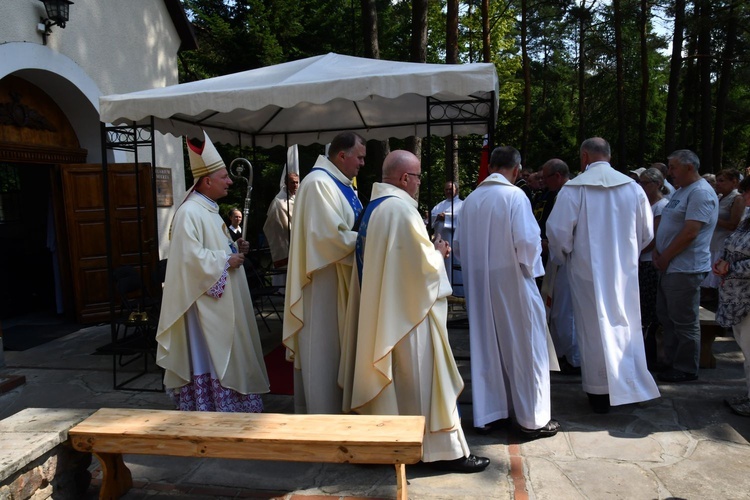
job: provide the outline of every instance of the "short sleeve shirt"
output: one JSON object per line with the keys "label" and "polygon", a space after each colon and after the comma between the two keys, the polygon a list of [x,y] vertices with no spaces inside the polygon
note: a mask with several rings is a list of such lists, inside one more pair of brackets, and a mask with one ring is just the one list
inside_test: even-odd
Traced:
{"label": "short sleeve shirt", "polygon": [[718,198],[715,192],[705,179],[701,179],[687,186],[676,190],[663,210],[656,236],[656,250],[660,253],[664,251],[684,227],[686,221],[691,220],[698,221],[703,223],[695,240],[679,254],[672,259],[666,273],[698,273],[711,271],[711,261],[709,248],[710,242],[718,217]]}

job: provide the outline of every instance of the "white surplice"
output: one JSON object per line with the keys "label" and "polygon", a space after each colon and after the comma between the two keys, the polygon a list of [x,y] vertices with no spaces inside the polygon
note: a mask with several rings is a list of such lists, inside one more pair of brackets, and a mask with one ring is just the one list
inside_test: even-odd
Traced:
{"label": "white surplice", "polygon": [[638,275],[638,261],[641,250],[653,239],[653,218],[649,202],[643,190],[627,176],[616,171],[606,162],[594,162],[586,171],[564,185],[559,194],[546,226],[550,255],[558,262],[566,262],[573,301],[581,360],[583,390],[592,394],[608,394],[612,406],[649,400],[660,396],[657,386],[647,369],[640,318]]}
{"label": "white surplice", "polygon": [[[372,191],[372,201],[385,196],[391,196],[376,207],[369,220],[364,255],[351,403],[353,410],[361,414],[423,415],[427,418],[423,446],[423,462],[450,460],[470,455],[460,423],[457,399],[464,386],[450,347],[446,325],[447,313],[447,298],[451,293],[442,257],[432,244],[417,209],[417,203],[404,191],[392,185],[375,182]],[[352,280],[353,286],[359,283],[355,270]]]}
{"label": "white surplice", "polygon": [[514,415],[521,426],[531,429],[543,427],[550,421],[550,366],[545,309],[534,278],[544,274],[541,258],[540,231],[527,196],[500,174],[494,173],[488,177],[464,200],[454,241],[454,251],[462,263],[469,319],[474,426],[478,427]]}
{"label": "white surplice", "polygon": [[[354,212],[339,188],[326,172],[314,170],[304,178],[296,195],[294,221],[292,226],[287,275],[282,342],[287,348],[287,359],[295,361],[295,412],[300,413],[315,413],[336,414],[342,411],[342,393],[337,381],[340,353],[340,334],[343,330],[348,296],[348,287],[357,233],[351,230],[355,220]],[[352,184],[326,157],[319,156],[315,166],[330,173],[347,186]]]}

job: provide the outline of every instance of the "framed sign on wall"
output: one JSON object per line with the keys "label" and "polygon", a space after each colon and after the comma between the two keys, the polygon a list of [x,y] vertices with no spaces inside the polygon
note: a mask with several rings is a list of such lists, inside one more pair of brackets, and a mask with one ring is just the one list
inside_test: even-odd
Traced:
{"label": "framed sign on wall", "polygon": [[155,170],[156,174],[156,198],[158,207],[171,207],[173,204],[172,179],[171,169],[167,168],[161,168],[157,167]]}

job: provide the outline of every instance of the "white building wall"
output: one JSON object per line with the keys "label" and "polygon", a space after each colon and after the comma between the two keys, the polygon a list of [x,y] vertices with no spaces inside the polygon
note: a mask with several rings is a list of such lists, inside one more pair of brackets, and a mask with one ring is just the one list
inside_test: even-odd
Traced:
{"label": "white building wall", "polygon": [[[76,0],[70,7],[70,18],[65,29],[54,26],[45,46],[37,26],[45,12],[43,4],[38,0],[1,0],[0,5],[0,79],[9,74],[15,74],[32,82],[53,97],[72,123],[82,147],[89,151],[88,162],[101,162],[98,109],[100,96],[124,93],[178,84],[177,53],[181,41],[162,0]],[[172,214],[184,196],[185,186],[181,138],[156,134],[156,167],[172,168],[173,195],[176,206],[158,209],[161,258],[165,257],[168,249],[167,231]],[[133,161],[132,155],[117,151],[113,161],[122,162]],[[150,161],[150,152],[141,151],[139,161]]]}
{"label": "white building wall", "polygon": [[[70,18],[65,29],[53,26],[46,48],[66,56],[90,75],[104,95],[129,92],[174,84],[178,83],[176,54],[180,44],[180,40],[162,0],[77,0],[70,8]],[[42,35],[37,29],[41,16],[45,15],[44,6],[39,0],[4,0],[0,5],[0,43],[19,42],[42,44]]]}

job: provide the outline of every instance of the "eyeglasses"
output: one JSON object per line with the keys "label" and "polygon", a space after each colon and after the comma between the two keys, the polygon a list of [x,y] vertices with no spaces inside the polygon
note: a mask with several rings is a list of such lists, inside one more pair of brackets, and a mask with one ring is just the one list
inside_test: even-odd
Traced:
{"label": "eyeglasses", "polygon": [[407,175],[416,177],[421,179],[422,174],[420,173],[415,173],[405,172]]}

